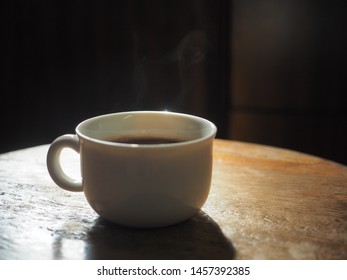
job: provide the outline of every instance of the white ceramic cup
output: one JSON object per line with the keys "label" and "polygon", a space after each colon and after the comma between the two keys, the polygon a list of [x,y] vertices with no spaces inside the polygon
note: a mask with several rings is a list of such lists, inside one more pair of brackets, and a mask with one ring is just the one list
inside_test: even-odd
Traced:
{"label": "white ceramic cup", "polygon": [[[191,115],[162,111],[134,111],[98,116],[84,121],[77,126],[75,135],[64,135],[57,138],[50,146],[47,156],[47,166],[50,176],[59,187],[69,191],[83,191],[90,205],[99,215],[112,222],[122,225],[136,227],[157,227],[175,224],[190,218],[202,207],[208,196],[210,188],[212,171],[212,156],[213,142],[217,130],[215,125],[207,120]],[[60,164],[60,154],[63,148],[71,148],[80,154],[82,181],[76,181],[65,174]],[[185,139],[181,142],[160,144],[133,144],[112,142],[108,140],[125,137],[163,137]]]}

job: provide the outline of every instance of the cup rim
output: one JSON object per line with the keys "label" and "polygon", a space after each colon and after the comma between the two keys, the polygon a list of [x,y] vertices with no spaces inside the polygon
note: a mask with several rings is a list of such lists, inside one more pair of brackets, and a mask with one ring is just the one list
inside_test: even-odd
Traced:
{"label": "cup rim", "polygon": [[[119,112],[99,115],[94,117],[89,118],[85,120],[78,124],[75,131],[78,136],[83,139],[92,142],[108,146],[127,148],[139,148],[152,149],[176,147],[189,145],[205,141],[216,136],[217,128],[215,124],[208,120],[204,118],[194,115],[169,111],[125,111],[123,112]],[[135,144],[127,143],[113,142],[96,138],[89,136],[84,133],[80,131],[82,126],[86,124],[87,122],[91,122],[98,119],[110,117],[117,115],[124,115],[126,114],[138,114],[136,115],[145,114],[172,115],[189,118],[206,124],[206,127],[210,127],[210,131],[207,135],[198,138],[180,142],[174,143],[150,144]]]}

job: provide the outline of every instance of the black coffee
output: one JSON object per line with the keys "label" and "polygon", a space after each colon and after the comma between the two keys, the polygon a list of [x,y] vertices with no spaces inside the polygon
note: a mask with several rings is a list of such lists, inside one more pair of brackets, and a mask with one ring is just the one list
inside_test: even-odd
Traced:
{"label": "black coffee", "polygon": [[144,144],[148,145],[153,144],[163,144],[178,143],[183,142],[188,140],[186,139],[170,137],[152,136],[129,136],[127,137],[121,137],[112,139],[108,139],[108,141],[117,143],[132,144]]}

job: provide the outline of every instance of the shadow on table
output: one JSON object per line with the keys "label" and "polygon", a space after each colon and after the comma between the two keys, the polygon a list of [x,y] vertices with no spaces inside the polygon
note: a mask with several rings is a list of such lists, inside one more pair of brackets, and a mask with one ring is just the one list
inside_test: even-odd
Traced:
{"label": "shadow on table", "polygon": [[108,222],[101,218],[97,219],[89,231],[85,246],[86,259],[123,259],[127,260],[132,259],[162,259],[166,260],[173,259],[233,259],[235,255],[235,251],[231,242],[224,236],[219,227],[205,212],[201,211],[194,217],[185,222],[172,226],[156,229],[134,229],[122,227]]}

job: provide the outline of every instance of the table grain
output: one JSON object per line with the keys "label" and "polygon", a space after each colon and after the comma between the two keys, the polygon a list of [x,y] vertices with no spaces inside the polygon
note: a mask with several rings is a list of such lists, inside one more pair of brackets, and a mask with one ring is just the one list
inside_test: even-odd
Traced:
{"label": "table grain", "polygon": [[[7,153],[0,155],[0,259],[201,259],[347,259],[347,167],[331,161],[298,152],[256,144],[216,139],[214,145],[214,167],[210,195],[202,210],[193,218],[177,225],[155,229],[134,229],[115,225],[100,218],[90,207],[82,193],[71,193],[58,188],[48,175],[45,162],[48,145],[39,146]],[[78,155],[70,150],[66,150],[62,157],[63,166],[68,174],[79,177],[79,166]]]}

